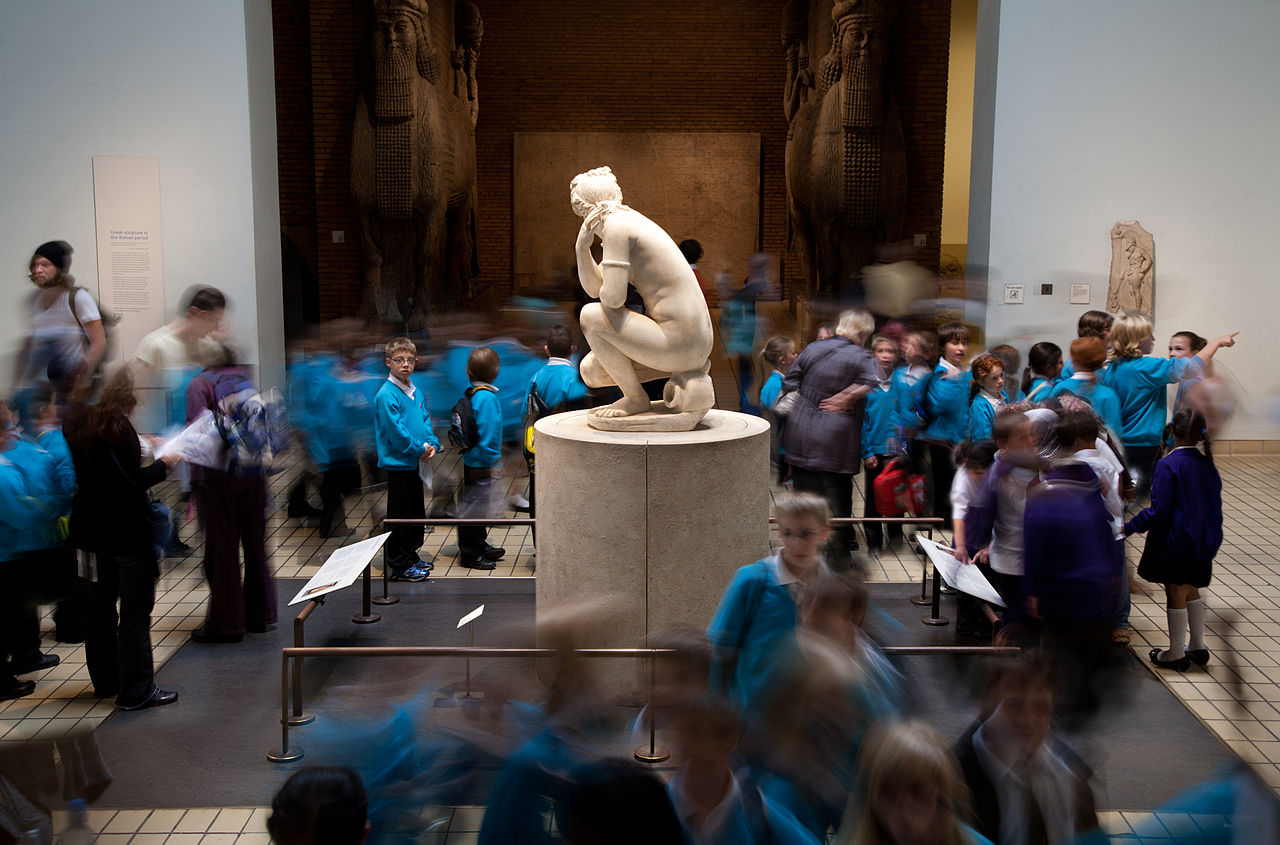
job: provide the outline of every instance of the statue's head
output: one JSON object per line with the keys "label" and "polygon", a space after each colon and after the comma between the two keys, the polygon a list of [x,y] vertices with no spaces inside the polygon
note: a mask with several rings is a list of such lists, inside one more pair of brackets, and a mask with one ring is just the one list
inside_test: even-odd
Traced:
{"label": "statue's head", "polygon": [[374,52],[380,63],[392,57],[401,62],[413,62],[420,76],[431,79],[435,76],[434,54],[430,46],[429,31],[427,18],[428,4],[423,0],[374,0]]}
{"label": "statue's head", "polygon": [[571,182],[570,188],[572,209],[580,217],[586,218],[596,206],[603,202],[621,203],[622,193],[614,175],[608,165],[579,174]]}

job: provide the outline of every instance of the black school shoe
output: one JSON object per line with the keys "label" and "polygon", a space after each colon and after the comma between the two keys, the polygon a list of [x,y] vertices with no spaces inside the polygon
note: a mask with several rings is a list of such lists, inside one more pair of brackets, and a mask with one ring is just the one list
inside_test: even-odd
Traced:
{"label": "black school shoe", "polygon": [[483,570],[493,570],[497,567],[493,560],[489,560],[482,556],[469,554],[459,556],[458,565],[468,568]]}
{"label": "black school shoe", "polygon": [[1162,650],[1158,648],[1153,648],[1149,654],[1149,659],[1152,664],[1160,668],[1172,669],[1179,672],[1184,672],[1190,667],[1191,663],[1190,657],[1185,655],[1181,658],[1170,660],[1161,660],[1160,657]]}
{"label": "black school shoe", "polygon": [[17,676],[24,675],[46,670],[59,665],[61,659],[58,655],[50,653],[46,653],[40,655],[37,659],[31,662],[22,664],[11,664],[10,671]]}
{"label": "black school shoe", "polygon": [[29,695],[35,691],[35,682],[31,681],[18,681],[15,679],[13,683],[0,687],[0,701],[4,701],[16,699]]}
{"label": "black school shoe", "polygon": [[1200,666],[1205,666],[1209,661],[1211,652],[1207,649],[1188,649],[1185,653],[1187,658],[1193,663]]}
{"label": "black school shoe", "polygon": [[490,561],[495,561],[500,559],[505,556],[505,549],[487,544],[485,548],[478,556]]}
{"label": "black school shoe", "polygon": [[134,711],[158,707],[176,702],[179,694],[175,691],[164,690],[154,686],[150,695],[140,703],[129,705],[123,704],[117,701],[115,705],[117,709],[125,711]]}

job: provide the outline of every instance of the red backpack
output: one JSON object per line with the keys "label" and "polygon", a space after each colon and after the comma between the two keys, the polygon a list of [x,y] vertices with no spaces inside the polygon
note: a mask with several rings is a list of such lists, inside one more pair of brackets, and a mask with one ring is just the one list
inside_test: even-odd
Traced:
{"label": "red backpack", "polygon": [[926,494],[923,474],[914,472],[910,461],[904,457],[897,457],[890,462],[875,479],[873,486],[876,509],[882,517],[898,517],[907,514],[918,515],[926,512]]}

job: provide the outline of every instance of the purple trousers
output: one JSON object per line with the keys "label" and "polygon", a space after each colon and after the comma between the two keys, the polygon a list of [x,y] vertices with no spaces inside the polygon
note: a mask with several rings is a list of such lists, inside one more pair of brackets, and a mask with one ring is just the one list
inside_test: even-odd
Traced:
{"label": "purple trousers", "polygon": [[[261,630],[277,621],[276,596],[265,545],[267,490],[264,476],[253,475],[235,476],[211,473],[193,486],[205,540],[204,573],[209,585],[210,593],[205,629],[211,634],[228,635],[243,634],[245,630]],[[240,553],[244,554],[244,575],[242,583]]]}

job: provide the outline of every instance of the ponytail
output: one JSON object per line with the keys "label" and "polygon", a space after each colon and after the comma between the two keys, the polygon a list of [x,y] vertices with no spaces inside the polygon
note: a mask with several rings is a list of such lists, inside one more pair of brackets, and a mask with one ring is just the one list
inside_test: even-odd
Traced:
{"label": "ponytail", "polygon": [[1024,371],[1022,382],[1022,392],[1027,395],[1034,377],[1038,376],[1048,379],[1048,370],[1063,358],[1062,350],[1057,344],[1042,341],[1035,344],[1028,350],[1028,366]]}
{"label": "ponytail", "polygon": [[1187,444],[1195,444],[1203,442],[1205,455],[1212,461],[1212,449],[1208,432],[1206,418],[1199,410],[1189,407],[1183,407],[1177,411],[1166,428],[1166,439],[1171,434],[1174,439],[1175,445],[1180,440]]}

